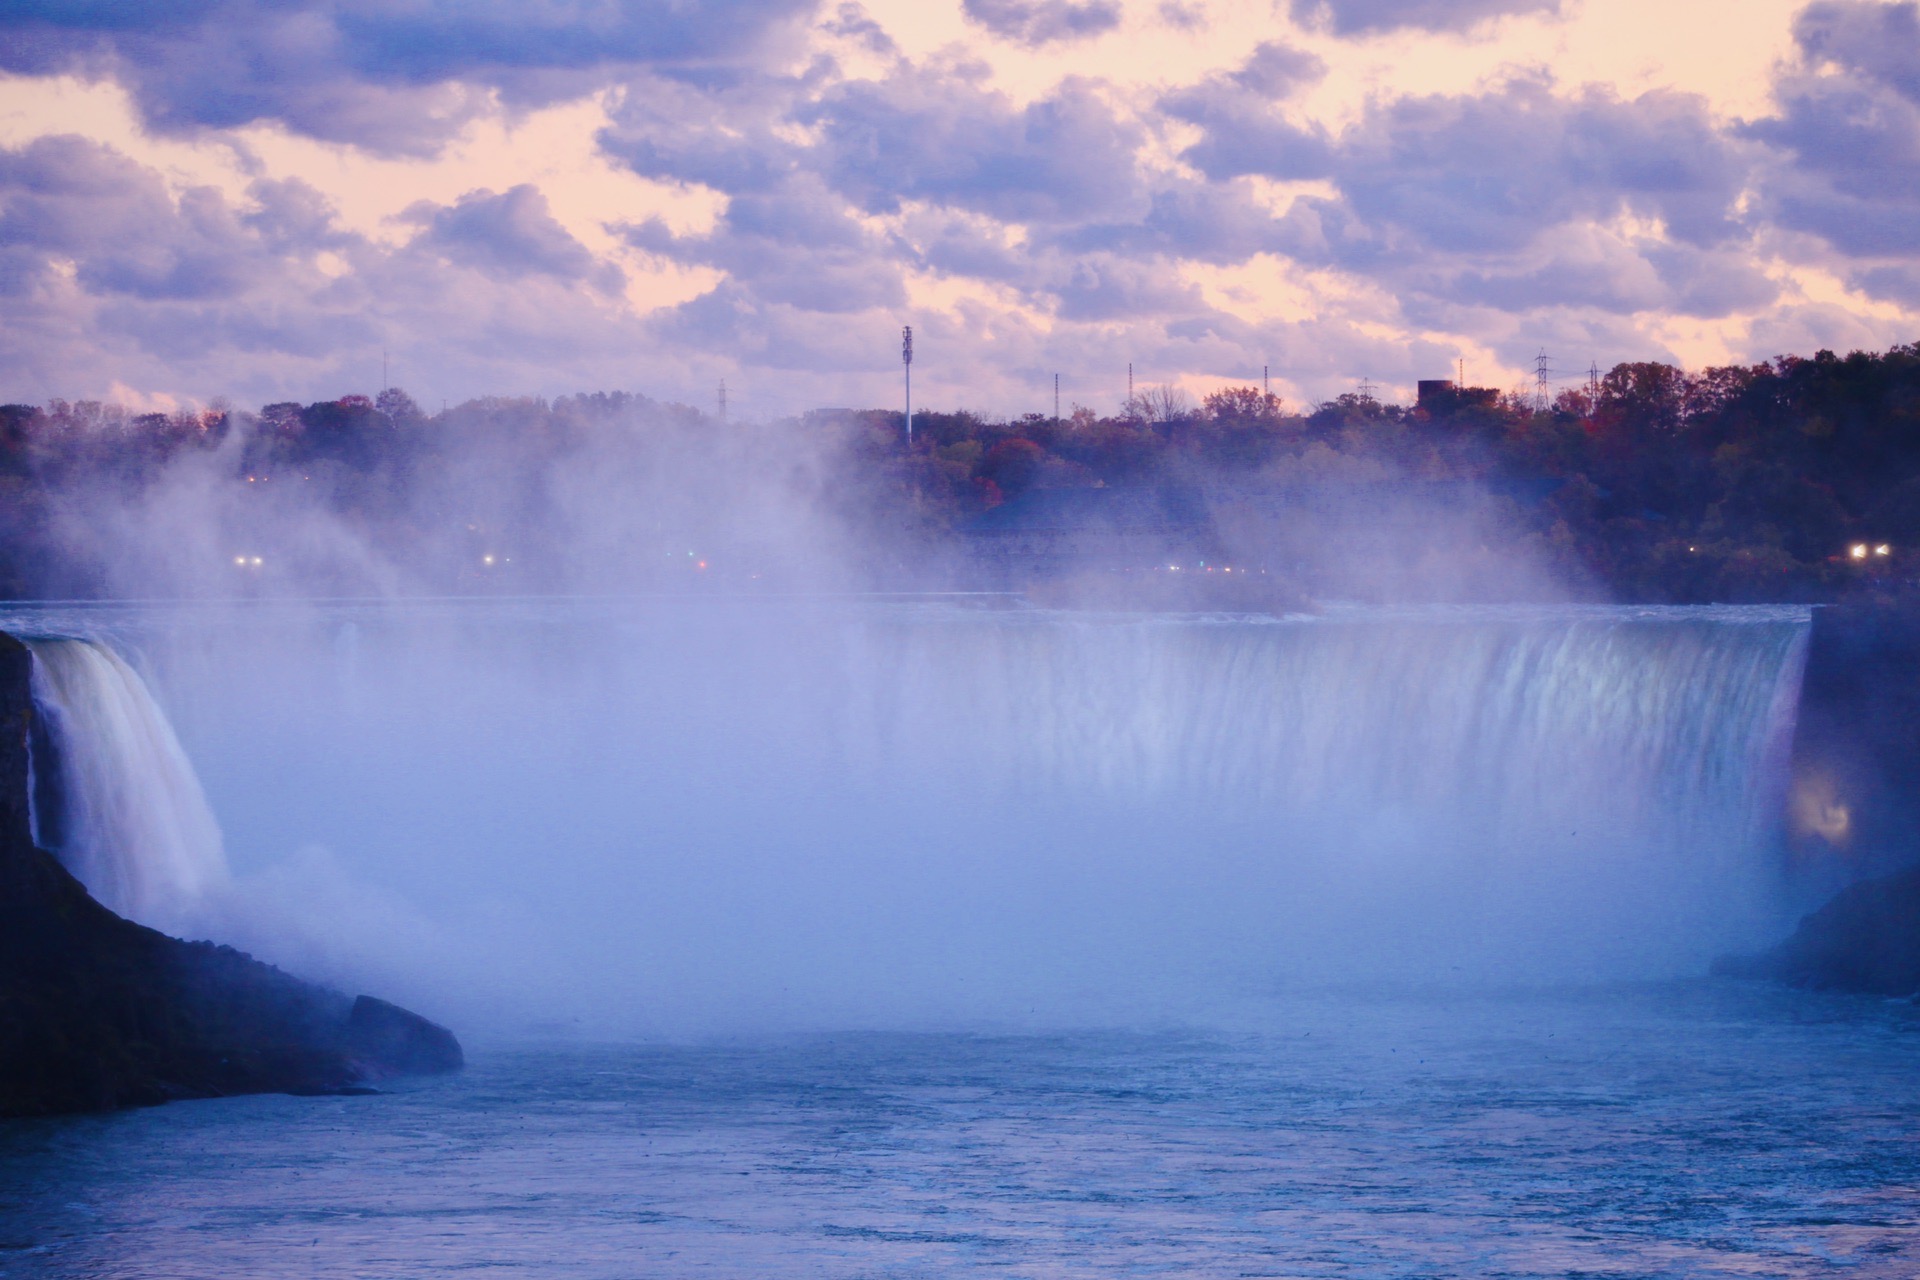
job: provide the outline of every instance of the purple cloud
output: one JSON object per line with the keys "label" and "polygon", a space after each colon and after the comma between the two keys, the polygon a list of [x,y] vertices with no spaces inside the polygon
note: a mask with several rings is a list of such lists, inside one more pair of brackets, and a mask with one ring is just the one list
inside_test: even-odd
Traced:
{"label": "purple cloud", "polygon": [[408,208],[402,219],[424,227],[414,247],[430,249],[453,261],[502,280],[540,274],[565,282],[587,282],[604,291],[615,292],[625,285],[622,273],[610,264],[601,263],[551,215],[547,197],[531,184],[521,184],[501,193],[478,189],[462,196],[450,207],[423,202]]}
{"label": "purple cloud", "polygon": [[1495,18],[1518,14],[1559,12],[1562,0],[1290,0],[1290,15],[1298,22],[1344,36],[1363,35],[1403,28],[1416,28],[1431,31],[1464,31]]}
{"label": "purple cloud", "polygon": [[1052,43],[1089,38],[1116,29],[1120,23],[1121,11],[1117,0],[963,0],[963,11],[969,19],[1004,39],[1034,47]]}

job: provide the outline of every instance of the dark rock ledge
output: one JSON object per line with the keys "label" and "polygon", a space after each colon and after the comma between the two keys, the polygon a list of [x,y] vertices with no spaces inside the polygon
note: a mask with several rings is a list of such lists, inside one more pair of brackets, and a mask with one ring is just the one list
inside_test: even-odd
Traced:
{"label": "dark rock ledge", "polygon": [[1764,979],[1807,988],[1895,996],[1920,996],[1920,867],[1854,884],[1802,920],[1796,932],[1779,946],[1755,956],[1728,957],[1715,962],[1713,973],[1724,976]]}
{"label": "dark rock ledge", "polygon": [[0,635],[0,1118],[91,1111],[185,1099],[265,1092],[312,1094],[352,1092],[397,1075],[454,1071],[462,1065],[461,1049],[451,1032],[405,1010],[366,995],[356,999],[296,978],[228,947],[178,940],[118,916],[94,900],[54,857],[32,845],[28,806],[28,737],[33,715],[29,651],[12,637]]}

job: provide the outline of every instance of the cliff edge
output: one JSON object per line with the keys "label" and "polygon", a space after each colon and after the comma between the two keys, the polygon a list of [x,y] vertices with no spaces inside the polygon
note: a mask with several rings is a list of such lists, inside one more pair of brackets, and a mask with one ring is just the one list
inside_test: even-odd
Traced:
{"label": "cliff edge", "polygon": [[29,734],[36,714],[30,691],[31,653],[13,637],[0,634],[0,1117],[48,1115],[256,1092],[334,1093],[398,1075],[454,1071],[462,1065],[461,1046],[448,1030],[381,1000],[344,994],[305,982],[226,946],[182,941],[124,919],[100,904],[52,855],[34,846],[29,813]]}
{"label": "cliff edge", "polygon": [[1795,933],[1775,948],[1755,956],[1726,957],[1714,962],[1715,975],[1770,980],[1800,987],[1892,996],[1920,995],[1920,867],[1853,884],[1801,921]]}

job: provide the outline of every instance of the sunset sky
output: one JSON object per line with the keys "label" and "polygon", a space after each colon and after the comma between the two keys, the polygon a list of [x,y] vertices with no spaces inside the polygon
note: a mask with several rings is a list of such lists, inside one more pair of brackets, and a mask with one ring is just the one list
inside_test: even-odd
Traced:
{"label": "sunset sky", "polygon": [[1631,359],[1706,364],[1914,341],[1920,327],[1920,6],[1845,0],[834,0],[167,1],[21,0],[0,13],[0,400],[106,397],[141,406],[307,399],[378,390],[382,364],[429,409],[472,396],[624,389],[710,408],[723,378],[735,413],[770,419],[816,406],[896,403],[901,325],[915,326],[917,400],[1005,415],[1050,407],[1055,372],[1065,400],[1111,411],[1135,377],[1199,391],[1272,373],[1275,390],[1297,405],[1373,383],[1397,395],[1464,362],[1470,382],[1514,387],[1544,349],[1561,377]]}

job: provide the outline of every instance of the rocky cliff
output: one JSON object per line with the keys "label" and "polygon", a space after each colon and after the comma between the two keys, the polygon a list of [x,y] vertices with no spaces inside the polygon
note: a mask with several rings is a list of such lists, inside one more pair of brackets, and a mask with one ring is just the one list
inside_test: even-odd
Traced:
{"label": "rocky cliff", "polygon": [[1715,974],[1777,981],[1801,987],[1893,996],[1920,995],[1920,869],[1912,869],[1851,885],[1825,905],[1805,917],[1794,934],[1774,949],[1756,956],[1723,958],[1714,965]]}
{"label": "rocky cliff", "polygon": [[75,1112],[253,1092],[341,1092],[400,1074],[453,1071],[462,1065],[461,1049],[450,1031],[371,996],[356,999],[303,981],[227,947],[175,939],[119,917],[93,899],[53,856],[33,846],[29,815],[29,737],[35,712],[30,692],[31,654],[18,641],[0,634],[0,1117]]}

